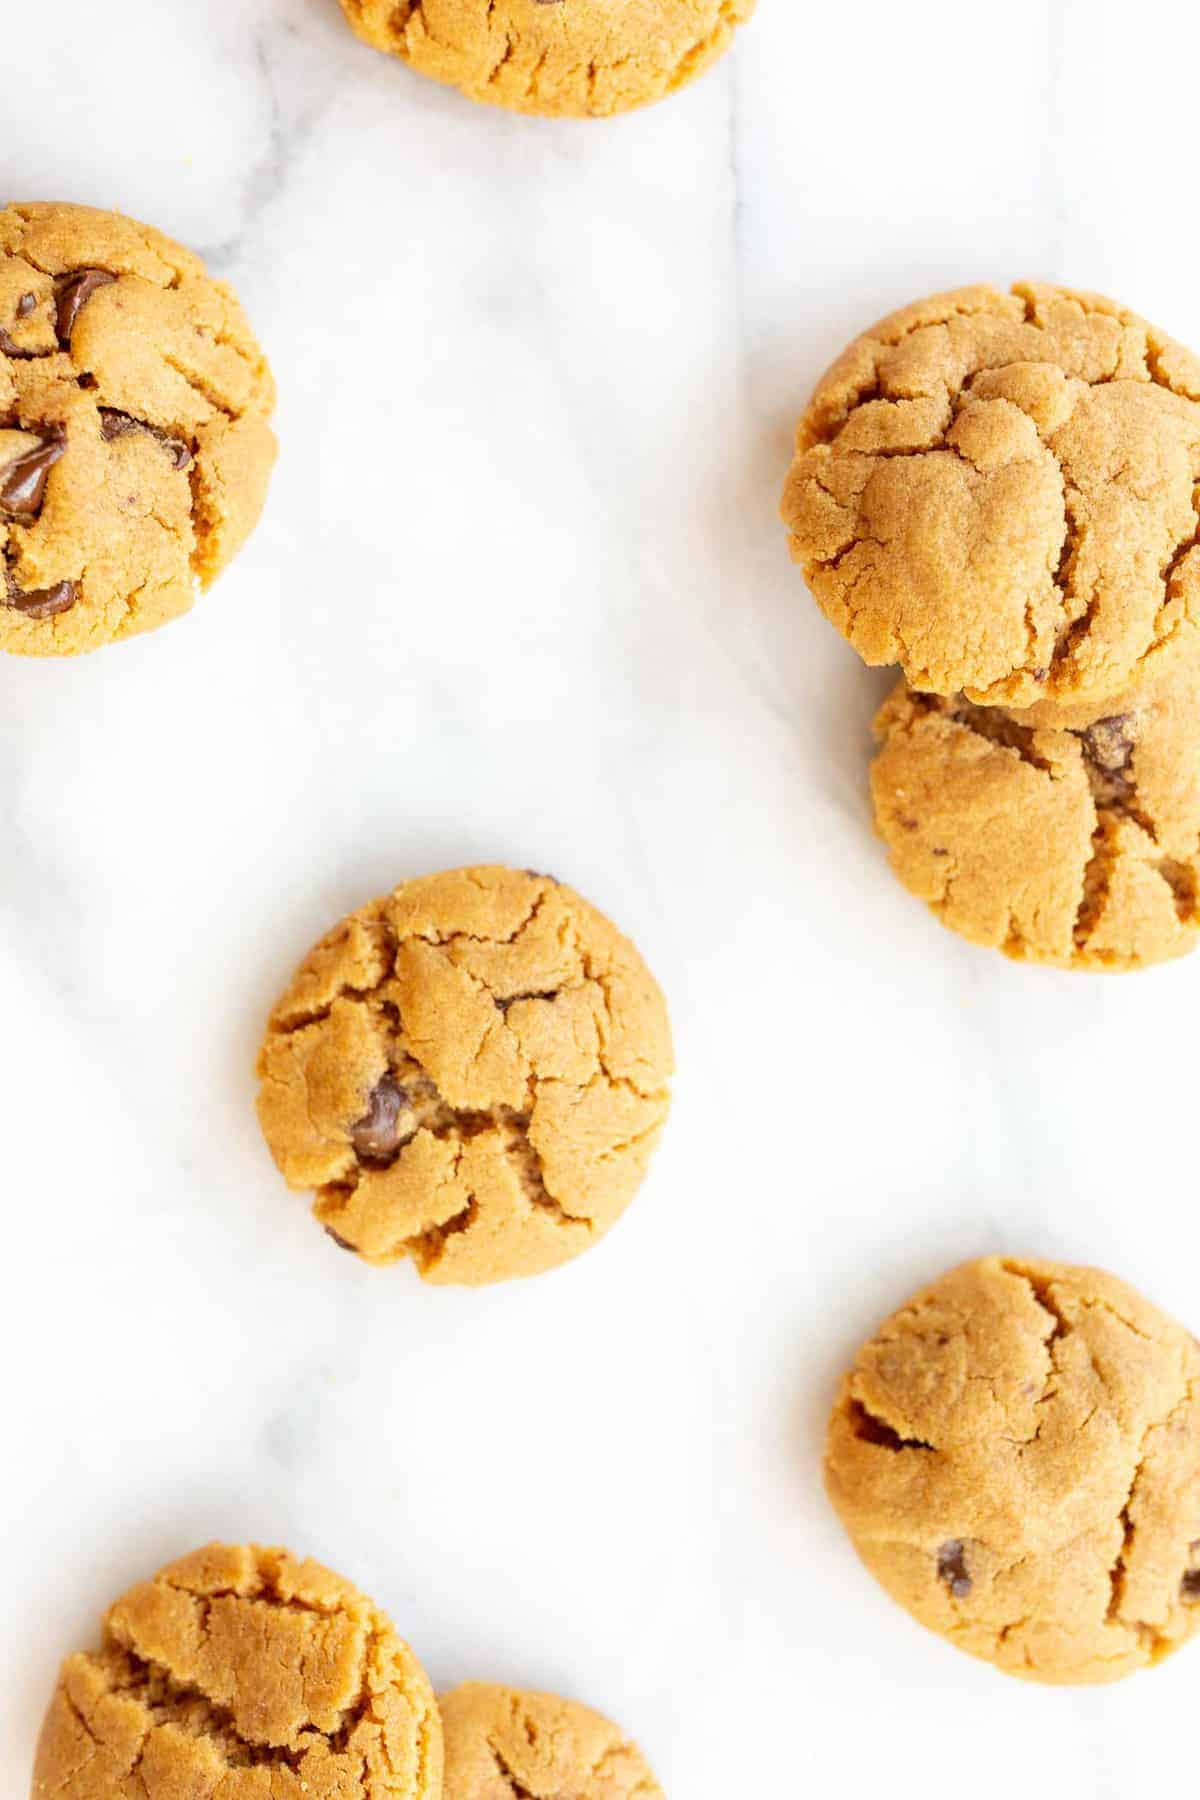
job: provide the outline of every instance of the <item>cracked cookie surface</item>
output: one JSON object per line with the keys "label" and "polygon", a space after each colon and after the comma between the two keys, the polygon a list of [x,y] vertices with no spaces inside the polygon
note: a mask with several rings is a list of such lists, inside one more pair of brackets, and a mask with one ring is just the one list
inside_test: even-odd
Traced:
{"label": "cracked cookie surface", "polygon": [[275,397],[270,372],[235,296],[207,274],[199,259],[155,230],[116,214],[73,205],[29,204],[0,209],[0,649],[31,655],[74,655],[158,626],[182,614],[241,547],[260,514],[276,450],[268,421]]}
{"label": "cracked cookie surface", "polygon": [[730,45],[735,29],[752,15],[758,0],[422,0],[397,5],[395,0],[341,0],[355,33],[375,47],[399,56],[415,70],[456,87],[472,99],[545,116],[605,117],[662,99],[707,69]]}
{"label": "cracked cookie surface", "polygon": [[554,1696],[481,1683],[465,1683],[441,1698],[445,1743],[445,1800],[662,1800],[662,1791],[639,1750],[610,1721],[583,1705]]}
{"label": "cracked cookie surface", "polygon": [[313,949],[272,1014],[259,1062],[259,1116],[269,1147],[289,1186],[316,1190],[315,1215],[338,1244],[379,1265],[410,1257],[427,1281],[477,1285],[545,1271],[586,1250],[615,1222],[638,1188],[668,1112],[672,1049],[664,998],[634,946],[578,894],[547,876],[493,866],[452,871],[408,882],[347,918]]}
{"label": "cracked cookie surface", "polygon": [[384,1614],[351,1585],[311,1560],[299,1561],[285,1551],[213,1544],[179,1560],[122,1596],[106,1615],[101,1648],[67,1658],[43,1727],[35,1765],[31,1800],[303,1800],[441,1800],[442,1736],[438,1708],[424,1671]]}
{"label": "cracked cookie surface", "polygon": [[973,707],[968,701],[918,694],[902,682],[879,712],[875,727],[882,744],[870,771],[876,822],[899,880],[949,927],[973,942],[1003,950],[1016,959],[1098,971],[1135,969],[1186,954],[1200,941],[1200,733],[1200,630],[1188,625],[1150,660],[1143,681],[1098,718],[1048,705],[1025,714]]}
{"label": "cracked cookie surface", "polygon": [[1200,472],[1200,362],[1138,316],[1098,296],[1028,283],[1008,293],[984,285],[941,295],[896,313],[852,344],[822,380],[803,418],[782,505],[794,556],[822,610],[870,664],[899,663],[913,687],[944,695],[963,691],[976,703],[1024,708],[1045,700],[1098,705],[1136,679],[1146,656],[1186,617],[1200,618],[1200,555],[1196,553]]}
{"label": "cracked cookie surface", "polygon": [[825,1474],[830,1497],[863,1561],[892,1597],[929,1628],[1009,1673],[1049,1683],[1112,1681],[1158,1661],[1192,1637],[1200,1623],[1200,1350],[1192,1336],[1116,1278],[1099,1271],[1045,1262],[990,1258],[956,1268],[919,1294],[880,1328],[844,1380],[829,1428]]}

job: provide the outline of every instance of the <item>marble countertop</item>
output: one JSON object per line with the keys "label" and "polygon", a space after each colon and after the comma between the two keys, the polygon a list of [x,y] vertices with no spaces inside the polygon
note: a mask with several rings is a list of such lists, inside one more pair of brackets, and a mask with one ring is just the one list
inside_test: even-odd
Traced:
{"label": "marble countertop", "polygon": [[[877,1319],[950,1261],[997,1248],[1105,1263],[1196,1324],[1193,1008],[1200,962],[1113,980],[1022,970],[947,935],[889,878],[865,805],[870,716],[888,678],[864,670],[808,602],[774,515],[795,414],[844,337],[914,295],[977,278],[1049,277],[1109,291],[1198,344],[1193,120],[1163,78],[1195,55],[1200,26],[1164,0],[1010,0],[1002,12],[943,1],[827,8],[765,0],[733,59],[674,102],[610,125],[544,124],[473,107],[356,44],[334,0],[63,0],[6,17],[2,181],[9,195],[115,205],[189,242],[238,287],[274,363],[283,451],[262,529],[187,622],[77,663],[0,665],[0,1056],[7,1200],[5,1575],[0,1759],[19,1798],[56,1665],[122,1586],[203,1539],[252,1536],[317,1554],[376,1594],[443,1685],[474,1675],[577,1693],[641,1738],[673,1800],[836,1792],[1127,1797],[1175,1785],[1200,1649],[1109,1692],[1037,1690],[1000,1678],[916,1629],[861,1572],[820,1491],[820,1432],[838,1370]],[[554,1277],[480,1293],[438,1292],[336,1255],[271,1169],[253,1117],[252,1063],[264,1013],[303,950],[338,915],[410,873],[486,858],[547,868],[575,883],[635,936],[668,990],[681,1061],[675,1114],[647,1188],[607,1244]]]}

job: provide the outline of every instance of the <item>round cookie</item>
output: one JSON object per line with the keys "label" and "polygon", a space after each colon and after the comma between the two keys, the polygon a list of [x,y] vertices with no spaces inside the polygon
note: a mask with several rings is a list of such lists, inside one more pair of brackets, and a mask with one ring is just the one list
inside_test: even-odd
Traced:
{"label": "round cookie", "polygon": [[117,214],[71,205],[31,204],[0,209],[0,649],[31,655],[72,655],[156,627],[190,609],[198,586],[206,586],[237,552],[259,518],[276,449],[268,421],[275,399],[271,376],[241,308],[229,289],[209,277],[199,259],[158,232]]}
{"label": "round cookie", "polygon": [[481,866],[410,881],[346,919],[311,952],[272,1014],[259,1062],[259,1116],[269,1147],[289,1186],[317,1190],[314,1213],[337,1243],[378,1265],[409,1257],[427,1281],[478,1285],[546,1271],[587,1249],[615,1222],[638,1188],[668,1111],[673,1052],[663,995],[632,944],[579,895],[546,875]]}
{"label": "round cookie", "polygon": [[821,608],[870,664],[899,663],[913,687],[946,696],[963,690],[974,702],[1024,708],[1045,700],[1100,706],[1138,677],[1145,657],[1185,616],[1200,617],[1197,495],[1200,478],[1200,362],[1136,315],[1098,296],[1025,283],[1007,294],[986,285],[941,295],[897,312],[850,346],[821,382],[801,422],[782,507],[794,554]]}
{"label": "round cookie", "polygon": [[862,1560],[892,1597],[924,1625],[1008,1673],[1050,1683],[1104,1683],[1157,1663],[1200,1628],[1200,1351],[1194,1339],[1123,1283],[1100,1271],[991,1257],[956,1269],[920,1293],[881,1327],[844,1380],[828,1431],[827,1491]]}
{"label": "round cookie", "polygon": [[445,1800],[612,1800],[662,1800],[662,1790],[638,1749],[610,1722],[584,1705],[552,1696],[481,1683],[465,1683],[441,1698],[445,1745]]}
{"label": "round cookie", "polygon": [[471,99],[543,116],[601,117],[618,113],[660,100],[703,72],[729,48],[736,27],[751,17],[758,0],[435,0],[397,5],[395,0],[342,0],[343,10],[356,33],[374,47],[395,54],[417,71],[458,88]]}
{"label": "round cookie", "polygon": [[[1149,661],[1144,684],[1117,699],[1111,711],[1089,723],[1059,706],[1020,716],[915,692],[902,681],[875,720],[881,746],[870,772],[876,822],[899,880],[956,933],[1020,959],[1079,969],[1131,970],[1182,955],[1198,943],[1200,864],[1200,630],[1187,625]],[[1044,711],[1064,722],[1056,727],[1038,722]]]}
{"label": "round cookie", "polygon": [[201,1800],[441,1800],[442,1734],[437,1704],[423,1670],[383,1613],[347,1582],[312,1561],[298,1561],[285,1551],[213,1544],[170,1565],[119,1599],[106,1616],[100,1649],[67,1658],[43,1726],[35,1763],[31,1800]]}

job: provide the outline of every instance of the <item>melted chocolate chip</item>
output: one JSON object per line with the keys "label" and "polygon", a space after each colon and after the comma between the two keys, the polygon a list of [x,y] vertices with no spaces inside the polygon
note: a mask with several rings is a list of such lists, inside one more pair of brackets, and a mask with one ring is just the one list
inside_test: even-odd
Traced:
{"label": "melted chocolate chip", "polygon": [[16,309],[16,316],[20,319],[28,317],[36,307],[36,295],[31,292],[25,292],[18,301]]}
{"label": "melted chocolate chip", "polygon": [[26,350],[17,345],[7,332],[0,328],[0,353],[13,360],[35,360],[45,356],[49,352]]}
{"label": "melted chocolate chip", "polygon": [[22,590],[6,567],[4,604],[28,618],[43,620],[67,611],[74,605],[77,597],[76,582],[64,581],[47,588],[36,590]]}
{"label": "melted chocolate chip", "polygon": [[0,466],[0,516],[22,520],[30,520],[36,517],[42,505],[49,470],[64,456],[66,448],[65,434],[60,431],[46,438],[34,448],[20,455],[10,463]]}
{"label": "melted chocolate chip", "polygon": [[1193,1569],[1185,1572],[1182,1578],[1180,1588],[1180,1596],[1183,1603],[1191,1605],[1200,1603],[1200,1570]]}
{"label": "melted chocolate chip", "polygon": [[57,336],[64,347],[69,346],[72,334],[80,312],[98,289],[114,282],[117,278],[106,270],[95,268],[85,268],[69,276],[58,292],[56,322]]}
{"label": "melted chocolate chip", "polygon": [[135,432],[142,432],[156,440],[167,452],[175,469],[183,471],[191,467],[193,457],[189,445],[182,439],[116,409],[100,408],[101,428],[102,436],[107,443]]}
{"label": "melted chocolate chip", "polygon": [[400,1122],[410,1107],[410,1095],[390,1073],[383,1076],[371,1092],[366,1113],[350,1129],[351,1141],[355,1152],[361,1161],[368,1163],[385,1163],[391,1160],[412,1132],[403,1130]]}
{"label": "melted chocolate chip", "polygon": [[965,1546],[962,1540],[949,1540],[940,1547],[937,1557],[937,1570],[939,1579],[944,1583],[955,1598],[964,1598],[972,1592],[973,1583],[967,1569],[965,1557]]}

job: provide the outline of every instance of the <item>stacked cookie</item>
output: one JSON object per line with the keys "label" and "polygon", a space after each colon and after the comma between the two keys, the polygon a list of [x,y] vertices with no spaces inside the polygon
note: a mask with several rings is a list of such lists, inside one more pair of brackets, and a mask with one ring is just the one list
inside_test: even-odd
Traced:
{"label": "stacked cookie", "polygon": [[466,1683],[438,1700],[419,1661],[376,1604],[328,1568],[278,1549],[212,1544],[167,1566],[117,1600],[106,1614],[99,1648],[66,1659],[42,1729],[33,1778],[33,1800],[112,1800],[135,1793],[189,1800],[483,1800],[511,1794],[576,1795],[581,1800],[661,1800],[661,1790],[637,1748],[610,1722],[579,1703],[483,1683]]}
{"label": "stacked cookie", "polygon": [[1098,296],[1026,284],[1008,293],[982,286],[935,297],[894,314],[850,346],[822,380],[802,420],[782,507],[793,551],[821,608],[870,664],[899,663],[904,678],[877,718],[880,750],[871,773],[877,823],[899,879],[962,936],[1022,959],[1074,968],[1131,969],[1183,954],[1196,945],[1200,870],[1200,600],[1200,362],[1134,314]]}

